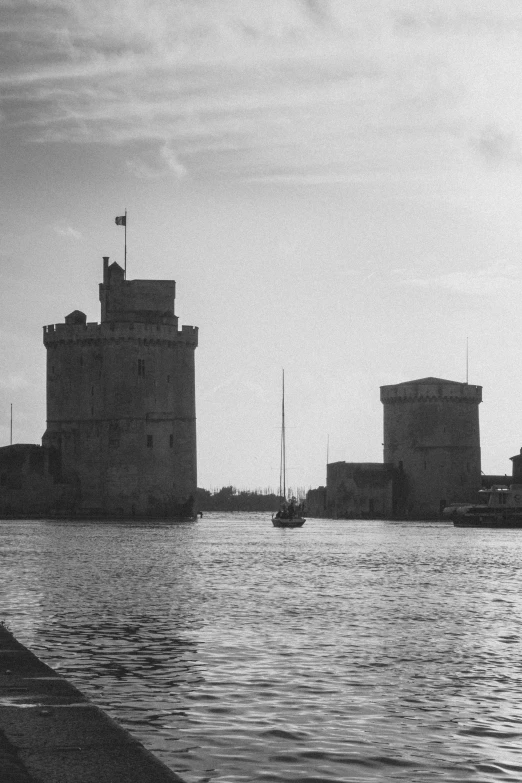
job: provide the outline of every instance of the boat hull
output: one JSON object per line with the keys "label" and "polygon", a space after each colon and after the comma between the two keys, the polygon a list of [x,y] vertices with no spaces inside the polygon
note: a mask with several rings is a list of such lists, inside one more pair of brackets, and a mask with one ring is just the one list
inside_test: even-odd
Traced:
{"label": "boat hull", "polygon": [[513,484],[509,486],[502,484],[494,484],[488,489],[480,489],[478,494],[488,499],[486,503],[471,504],[459,503],[446,507],[443,513],[445,517],[450,518],[456,527],[494,528],[522,528],[522,484]]}
{"label": "boat hull", "polygon": [[459,514],[458,512],[452,515],[453,526],[460,527],[505,528],[522,528],[522,508],[518,507],[510,508],[505,508],[501,510],[475,507],[471,506]]}
{"label": "boat hull", "polygon": [[453,525],[456,527],[469,527],[495,529],[522,529],[522,514],[518,516],[502,517],[485,515],[474,517],[462,517],[453,519]]}
{"label": "boat hull", "polygon": [[288,519],[272,517],[272,522],[275,527],[286,528],[295,528],[302,527],[307,519],[300,517],[295,517],[291,519]]}

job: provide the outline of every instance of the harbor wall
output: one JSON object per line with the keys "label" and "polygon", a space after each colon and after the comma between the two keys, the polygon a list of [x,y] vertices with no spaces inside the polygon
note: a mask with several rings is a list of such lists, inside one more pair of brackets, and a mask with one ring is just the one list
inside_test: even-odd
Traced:
{"label": "harbor wall", "polygon": [[16,640],[4,626],[0,624],[0,780],[5,783],[183,783],[182,779],[167,767],[130,734],[91,702],[77,689]]}

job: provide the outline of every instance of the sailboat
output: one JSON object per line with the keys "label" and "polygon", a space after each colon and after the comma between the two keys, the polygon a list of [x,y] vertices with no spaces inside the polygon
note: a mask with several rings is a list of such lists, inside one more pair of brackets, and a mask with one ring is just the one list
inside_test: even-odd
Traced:
{"label": "sailboat", "polygon": [[296,500],[293,496],[290,501],[286,502],[286,452],[285,429],[285,406],[284,383],[284,372],[283,370],[282,389],[282,418],[280,456],[280,481],[279,492],[281,499],[281,506],[278,512],[272,516],[272,522],[275,527],[295,528],[303,526],[306,520],[303,516],[303,509],[301,504],[297,504]]}

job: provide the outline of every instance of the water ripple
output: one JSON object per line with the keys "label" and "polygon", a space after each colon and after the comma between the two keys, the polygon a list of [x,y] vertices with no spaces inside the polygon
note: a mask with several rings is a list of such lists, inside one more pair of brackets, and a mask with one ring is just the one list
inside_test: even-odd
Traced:
{"label": "water ripple", "polygon": [[361,522],[312,520],[290,536],[273,529],[268,515],[209,515],[195,524],[0,522],[2,617],[21,639],[130,730],[188,783],[318,782],[429,783],[516,781],[522,780],[522,708],[519,704],[522,536],[516,531],[463,531],[444,524]]}

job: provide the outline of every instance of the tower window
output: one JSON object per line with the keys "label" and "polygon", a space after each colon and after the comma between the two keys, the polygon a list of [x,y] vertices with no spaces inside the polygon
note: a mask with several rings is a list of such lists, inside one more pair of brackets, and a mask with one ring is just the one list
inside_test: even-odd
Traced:
{"label": "tower window", "polygon": [[174,444],[174,438],[173,434],[170,434],[169,443],[170,448],[172,448]]}
{"label": "tower window", "polygon": [[145,363],[144,359],[138,359],[138,376],[144,377],[145,375]]}
{"label": "tower window", "polygon": [[149,434],[148,436],[147,434],[147,446],[148,448],[152,448],[153,446],[153,436]]}
{"label": "tower window", "polygon": [[167,375],[167,383],[170,383],[170,375]]}

